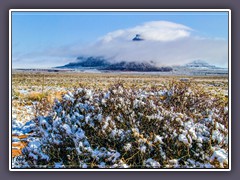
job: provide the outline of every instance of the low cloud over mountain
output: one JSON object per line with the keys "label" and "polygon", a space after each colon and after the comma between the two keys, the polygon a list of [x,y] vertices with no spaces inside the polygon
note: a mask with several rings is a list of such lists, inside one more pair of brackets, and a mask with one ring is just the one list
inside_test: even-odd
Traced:
{"label": "low cloud over mountain", "polygon": [[[163,21],[155,21],[151,22],[148,22],[132,28],[126,29],[122,29],[111,32],[100,38],[95,42],[83,48],[79,48],[79,54],[86,56],[103,56],[111,62],[131,61],[138,62],[147,62],[154,61],[158,66],[181,65],[190,62],[196,59],[204,59],[212,64],[226,67],[228,62],[228,47],[227,40],[214,38],[209,38],[197,37],[191,33],[195,31],[189,27],[171,22]],[[137,35],[140,36],[142,41],[132,41]]]}
{"label": "low cloud over mountain", "polygon": [[175,65],[183,65],[197,59],[203,59],[209,63],[217,66],[224,67],[228,67],[228,40],[226,39],[199,36],[197,31],[184,25],[166,21],[152,21],[141,24],[137,26],[125,29],[120,29],[110,32],[90,43],[65,45],[61,47],[55,47],[47,48],[38,52],[31,52],[27,54],[21,54],[13,57],[13,61],[15,66],[24,62],[26,64],[32,64],[38,67],[42,64],[52,65],[52,67],[57,66],[65,65],[70,62],[78,62],[77,57],[81,56],[86,57],[102,57],[110,64],[125,62],[146,63],[154,62],[155,67],[163,67]]}

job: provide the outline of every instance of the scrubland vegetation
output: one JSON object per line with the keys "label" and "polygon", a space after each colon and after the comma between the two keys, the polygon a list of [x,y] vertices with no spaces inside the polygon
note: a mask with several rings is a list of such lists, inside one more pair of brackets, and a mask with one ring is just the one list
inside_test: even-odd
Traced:
{"label": "scrubland vegetation", "polygon": [[186,77],[147,75],[113,74],[89,74],[47,73],[43,74],[37,73],[15,73],[12,77],[12,144],[13,148],[12,161],[12,168],[228,168],[228,144],[229,125],[228,106],[228,77]]}

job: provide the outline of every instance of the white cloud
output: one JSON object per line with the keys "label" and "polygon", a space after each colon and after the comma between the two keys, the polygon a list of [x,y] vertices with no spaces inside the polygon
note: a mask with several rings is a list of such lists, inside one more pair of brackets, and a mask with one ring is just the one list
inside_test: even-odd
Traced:
{"label": "white cloud", "polygon": [[[228,61],[228,45],[226,40],[217,38],[212,38],[212,39],[204,37],[194,36],[190,33],[194,30],[189,27],[179,24],[163,21],[155,21],[151,22],[148,22],[142,25],[127,29],[123,29],[111,32],[102,37],[96,42],[86,47],[79,49],[79,55],[94,56],[103,56],[111,61],[147,61],[145,62],[154,61],[160,66],[163,65],[179,65],[190,62],[197,59],[201,59],[218,66],[227,67]],[[136,34],[140,34],[144,41],[132,41]]]}
{"label": "white cloud", "polygon": [[112,41],[121,39],[122,40],[128,40],[132,38],[137,34],[141,34],[141,37],[146,40],[159,41],[172,41],[181,38],[187,37],[189,36],[192,29],[186,26],[166,21],[154,21],[150,22],[147,22],[142,25],[127,29],[123,30],[119,30],[112,32],[109,33],[100,39],[104,42],[110,42]]}

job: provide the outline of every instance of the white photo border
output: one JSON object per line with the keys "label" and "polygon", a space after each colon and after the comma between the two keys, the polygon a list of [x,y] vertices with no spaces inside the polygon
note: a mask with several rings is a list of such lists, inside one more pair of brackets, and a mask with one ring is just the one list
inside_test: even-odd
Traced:
{"label": "white photo border", "polygon": [[[9,171],[231,171],[231,9],[10,9],[9,12]],[[63,169],[65,168],[57,169],[20,169],[12,168],[12,12],[228,12],[228,95],[229,97],[228,101],[229,115],[229,125],[228,130],[229,140],[228,165],[228,169],[224,168],[225,169],[203,169],[199,168],[191,169],[186,168],[182,169],[79,169]]]}

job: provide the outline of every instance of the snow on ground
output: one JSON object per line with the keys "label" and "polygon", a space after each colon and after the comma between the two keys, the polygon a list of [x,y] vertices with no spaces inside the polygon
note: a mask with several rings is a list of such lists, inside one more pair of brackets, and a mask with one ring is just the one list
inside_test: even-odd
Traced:
{"label": "snow on ground", "polygon": [[[61,100],[54,101],[52,110],[46,115],[35,117],[34,103],[26,101],[14,96],[12,111],[12,143],[16,144],[22,141],[21,135],[27,144],[25,148],[14,146],[12,147],[22,151],[22,155],[14,156],[12,167],[17,168],[39,168],[43,167],[58,168],[143,168],[226,168],[228,164],[228,107],[226,82],[221,82],[217,80],[213,84],[208,80],[201,82],[201,86],[191,85],[191,78],[180,80],[176,85],[164,82],[139,79],[132,79],[130,83],[124,85],[118,84],[109,87],[109,83],[115,80],[111,77],[104,77],[107,81],[100,78],[88,79],[87,75],[78,81],[87,82],[78,89],[70,86],[66,87],[47,85],[44,88],[46,92],[65,92]],[[32,86],[28,88],[21,86],[19,92],[21,96],[26,97],[32,91],[41,92],[41,86]],[[99,86],[95,83],[96,79],[101,82]],[[138,84],[132,85],[131,82],[137,82]],[[89,88],[88,84],[95,85]],[[202,86],[207,92],[202,91]],[[50,82],[55,83],[55,80]]]}
{"label": "snow on ground", "polygon": [[[28,167],[42,167],[49,166],[55,168],[73,167],[86,168],[96,167],[101,168],[132,168],[136,167],[157,168],[225,168],[228,164],[228,131],[226,125],[223,121],[228,110],[225,108],[223,114],[220,106],[210,110],[209,109],[214,99],[204,99],[204,95],[200,95],[202,102],[190,102],[196,100],[194,94],[195,90],[188,88],[184,94],[188,99],[182,97],[185,101],[186,110],[180,112],[179,105],[175,107],[173,103],[177,103],[181,104],[178,98],[178,91],[175,86],[171,89],[162,91],[125,89],[120,84],[105,92],[100,92],[84,88],[80,88],[73,92],[69,92],[64,95],[62,101],[56,101],[51,116],[46,117],[40,116],[26,123],[20,122],[14,117],[12,123],[12,129],[13,135],[24,135],[34,131],[34,135],[28,137],[28,144],[23,150],[23,156],[15,157],[12,165],[17,168]],[[194,111],[187,111],[190,104],[193,106]],[[18,138],[13,138],[12,143],[18,141]],[[210,106],[202,109],[202,106]]]}

